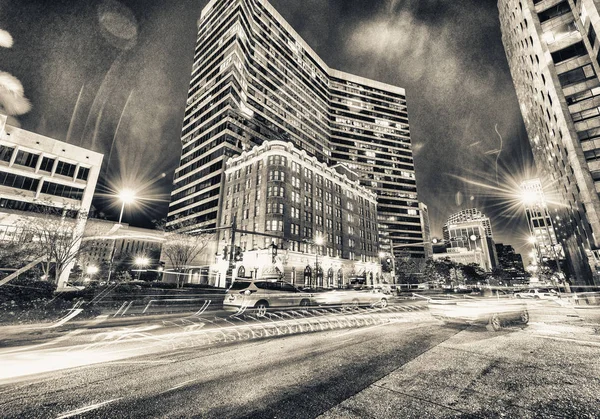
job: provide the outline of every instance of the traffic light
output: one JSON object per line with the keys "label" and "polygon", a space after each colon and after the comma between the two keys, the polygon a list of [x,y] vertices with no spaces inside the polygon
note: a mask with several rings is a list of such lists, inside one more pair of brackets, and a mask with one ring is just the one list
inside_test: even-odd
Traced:
{"label": "traffic light", "polygon": [[391,272],[392,270],[392,261],[391,257],[387,256],[383,257],[381,262],[382,266],[382,272]]}
{"label": "traffic light", "polygon": [[237,246],[235,246],[234,253],[234,261],[238,262],[243,261],[243,253],[241,247]]}

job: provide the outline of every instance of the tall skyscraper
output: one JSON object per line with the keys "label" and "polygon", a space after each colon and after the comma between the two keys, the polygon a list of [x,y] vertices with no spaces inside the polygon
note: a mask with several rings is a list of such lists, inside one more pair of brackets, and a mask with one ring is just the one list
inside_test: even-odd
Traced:
{"label": "tall skyscraper", "polygon": [[447,228],[451,225],[474,221],[480,222],[483,227],[485,236],[491,238],[493,238],[491,223],[489,218],[476,208],[469,208],[450,215],[446,223],[443,227],[443,236],[446,241],[450,240],[450,236]]}
{"label": "tall skyscraper", "polygon": [[175,227],[184,220],[194,220],[196,226],[202,228],[215,227],[221,217],[224,161],[267,140],[282,140],[290,143],[329,165],[345,163],[360,175],[361,183],[378,194],[378,219],[382,236],[379,241],[382,250],[390,250],[392,239],[398,251],[407,251],[414,256],[424,256],[416,185],[404,89],[331,69],[303,40],[266,0],[211,0],[203,10],[198,25],[198,36],[182,134],[182,153],[180,165],[175,174],[169,214],[169,224]]}
{"label": "tall skyscraper", "polygon": [[600,187],[600,86],[597,30],[600,30],[600,17],[594,0],[566,1],[499,0],[498,5],[504,46],[523,117],[544,191],[549,190],[553,196],[549,214],[562,220],[557,227],[557,235],[565,250],[570,269],[574,275],[574,282],[580,285],[599,284],[600,251],[600,201],[598,194]]}

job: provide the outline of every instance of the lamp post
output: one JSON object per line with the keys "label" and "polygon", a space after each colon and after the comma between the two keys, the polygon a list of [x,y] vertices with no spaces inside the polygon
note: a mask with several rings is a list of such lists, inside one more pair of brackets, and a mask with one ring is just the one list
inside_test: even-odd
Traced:
{"label": "lamp post", "polygon": [[[130,189],[123,189],[118,195],[119,200],[122,202],[119,218],[118,224],[121,225],[125,204],[129,204],[135,202],[135,192]],[[112,268],[113,266],[116,247],[116,238],[114,238],[111,252],[111,256],[109,264],[109,271],[108,276],[107,283],[109,283],[112,275]]]}
{"label": "lamp post", "polygon": [[324,242],[322,235],[318,235],[314,240],[314,244],[316,245],[315,252],[315,285],[318,286],[318,277],[319,269],[318,258],[319,254],[320,246],[322,246]]}

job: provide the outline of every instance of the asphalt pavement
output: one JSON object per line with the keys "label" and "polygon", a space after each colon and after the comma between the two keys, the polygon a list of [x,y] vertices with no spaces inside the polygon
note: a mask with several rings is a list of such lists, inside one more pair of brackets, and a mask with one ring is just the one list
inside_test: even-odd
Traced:
{"label": "asphalt pavement", "polygon": [[[581,310],[544,301],[530,303],[530,321],[528,325],[510,325],[499,333],[482,326],[446,326],[422,310],[390,310],[376,312],[316,313],[295,317],[278,316],[261,322],[250,319],[229,324],[216,324],[199,334],[203,327],[172,326],[178,330],[158,328],[123,339],[113,336],[106,344],[82,351],[86,344],[65,338],[54,348],[66,358],[82,353],[90,358],[101,356],[114,345],[127,354],[99,362],[93,359],[83,365],[27,375],[17,375],[0,381],[0,416],[10,418],[55,418],[78,417],[121,418],[141,417],[266,418],[506,417],[599,418],[600,371],[597,360],[600,353],[599,312],[593,309]],[[40,348],[33,346],[4,348],[0,361],[19,354],[35,364]],[[151,350],[139,351],[139,347],[169,337]]]}

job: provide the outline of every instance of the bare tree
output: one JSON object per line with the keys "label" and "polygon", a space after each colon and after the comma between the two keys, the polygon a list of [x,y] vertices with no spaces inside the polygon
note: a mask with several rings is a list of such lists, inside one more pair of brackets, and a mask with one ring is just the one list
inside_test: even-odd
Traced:
{"label": "bare tree", "polygon": [[68,211],[64,209],[51,208],[47,206],[40,206],[34,217],[30,218],[23,226],[31,238],[31,245],[32,255],[41,259],[42,269],[49,280],[53,275],[54,282],[58,283],[61,276],[65,271],[88,247],[89,241],[83,240],[86,214],[79,211]]}
{"label": "bare tree", "polygon": [[[185,271],[205,250],[211,241],[215,240],[215,234],[193,229],[195,223],[183,221],[177,224],[177,229],[186,232],[180,232],[172,231],[166,224],[165,220],[154,221],[158,229],[165,231],[164,241],[162,243],[162,253],[167,259],[170,265],[177,275],[177,287],[180,287],[180,278]],[[182,277],[181,286],[184,282]]]}

